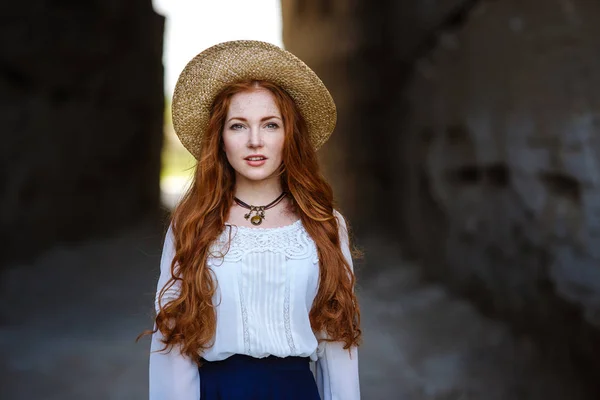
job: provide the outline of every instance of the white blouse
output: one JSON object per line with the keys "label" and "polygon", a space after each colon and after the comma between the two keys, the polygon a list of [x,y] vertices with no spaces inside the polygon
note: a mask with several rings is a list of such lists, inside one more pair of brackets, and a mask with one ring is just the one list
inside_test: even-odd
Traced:
{"label": "white blouse", "polygon": [[[208,361],[222,360],[234,354],[243,354],[258,358],[274,355],[280,357],[294,356],[309,357],[314,362],[316,383],[322,400],[360,400],[357,347],[352,346],[350,355],[341,342],[319,342],[310,325],[309,312],[318,289],[319,273],[319,260],[316,246],[302,225],[300,219],[292,224],[274,228],[256,228],[228,225],[213,245],[207,262],[218,282],[213,302],[216,307],[216,333],[212,347],[201,355]],[[149,375],[150,400],[200,400],[200,377],[196,364],[176,348],[169,352],[158,352],[163,347],[161,334],[159,330],[152,336]],[[164,242],[156,297],[171,275],[170,267],[174,254],[173,234],[170,226]],[[344,220],[336,209],[335,214],[339,221],[342,250],[351,267],[353,266],[348,243],[348,236]],[[162,298],[162,305],[178,296],[179,290],[174,284]],[[230,228],[231,232],[231,245],[226,253]],[[158,297],[154,307],[158,313]]]}

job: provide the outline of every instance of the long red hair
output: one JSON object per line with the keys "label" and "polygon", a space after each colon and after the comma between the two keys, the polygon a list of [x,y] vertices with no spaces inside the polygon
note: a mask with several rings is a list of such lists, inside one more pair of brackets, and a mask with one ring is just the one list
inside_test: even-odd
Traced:
{"label": "long red hair", "polygon": [[[327,333],[323,340],[344,342],[344,348],[359,344],[361,338],[359,306],[354,291],[355,277],[342,252],[338,221],[334,214],[334,202],[332,189],[321,174],[316,153],[309,139],[306,124],[295,103],[285,91],[273,83],[262,81],[243,81],[226,87],[214,100],[208,127],[202,138],[200,158],[197,163],[192,183],[171,216],[171,222],[175,246],[175,255],[171,265],[171,278],[159,294],[159,299],[177,281],[181,284],[179,297],[165,304],[161,302],[155,319],[156,329],[144,333],[152,333],[160,330],[164,338],[165,349],[178,344],[182,351],[199,365],[201,353],[210,347],[216,330],[216,316],[212,300],[217,285],[207,264],[210,245],[222,232],[234,200],[235,172],[228,162],[222,146],[222,132],[232,96],[237,93],[263,88],[271,92],[281,113],[284,127],[284,143],[280,173],[282,189],[288,193],[291,205],[318,249],[320,274],[318,293],[315,298],[309,316],[313,331]],[[352,254],[357,258],[362,254],[352,246]],[[345,220],[350,243],[350,227]]]}

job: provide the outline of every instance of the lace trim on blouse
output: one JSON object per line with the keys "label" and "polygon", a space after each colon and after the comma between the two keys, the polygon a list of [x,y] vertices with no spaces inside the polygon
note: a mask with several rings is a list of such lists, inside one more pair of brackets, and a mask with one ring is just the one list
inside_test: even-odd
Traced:
{"label": "lace trim on blouse", "polygon": [[[251,252],[263,252],[268,251],[283,254],[290,259],[302,259],[310,257],[312,262],[318,262],[319,258],[316,246],[302,225],[301,220],[298,220],[293,223],[282,227],[270,228],[253,228],[240,226],[228,225],[227,226],[211,247],[212,258],[220,259],[223,254],[223,261],[236,262],[240,260],[247,254]],[[231,230],[231,242],[228,250],[228,239]]]}

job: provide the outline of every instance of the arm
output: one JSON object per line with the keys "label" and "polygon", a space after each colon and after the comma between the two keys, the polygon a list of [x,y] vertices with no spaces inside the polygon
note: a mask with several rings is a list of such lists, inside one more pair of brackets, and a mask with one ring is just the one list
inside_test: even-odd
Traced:
{"label": "arm", "polygon": [[[174,346],[171,350],[159,351],[165,345],[160,341],[163,337],[159,330],[152,335],[149,371],[149,400],[200,400],[200,380],[197,365],[188,357],[181,354],[178,347]],[[166,235],[160,265],[160,276],[158,280],[155,307],[158,313],[158,295],[171,276],[171,265],[175,252],[172,229],[170,225]],[[163,305],[178,296],[179,292],[178,282],[164,294],[162,301]]]}
{"label": "arm", "polygon": [[[360,392],[358,366],[358,354],[356,346],[352,346],[349,351],[343,348],[343,342],[320,342],[318,351],[319,357],[316,363],[316,380],[320,395],[323,400],[360,400]],[[340,228],[340,238],[342,251],[348,262],[351,268],[353,268],[352,260],[349,247],[349,239],[347,229],[344,221],[338,211],[333,211],[338,219]]]}

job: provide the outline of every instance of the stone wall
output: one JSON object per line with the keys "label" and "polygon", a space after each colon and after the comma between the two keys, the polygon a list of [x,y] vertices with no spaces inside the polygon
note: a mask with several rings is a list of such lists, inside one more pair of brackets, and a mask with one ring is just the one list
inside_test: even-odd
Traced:
{"label": "stone wall", "polygon": [[406,163],[399,175],[409,179],[403,193],[408,201],[401,218],[409,232],[410,244],[433,270],[434,274],[457,287],[473,291],[494,310],[517,319],[520,324],[537,327],[547,337],[552,336],[577,345],[583,354],[600,349],[590,326],[600,327],[600,105],[600,3],[587,1],[549,2],[539,0],[481,2],[470,12],[463,26],[442,33],[437,44],[426,56],[416,61],[415,74],[407,91],[410,105],[409,120],[402,142]]}
{"label": "stone wall", "polygon": [[4,140],[0,150],[0,262],[31,257],[47,246],[68,240],[75,240],[116,229],[149,212],[157,212],[159,205],[159,178],[163,109],[162,46],[163,18],[154,13],[150,0],[77,2],[71,1],[53,2],[26,0],[2,6],[0,73],[0,120]]}
{"label": "stone wall", "polygon": [[[358,55],[365,43],[361,39],[362,28],[359,17],[363,8],[358,2],[282,0],[283,24],[283,41],[285,46],[315,70],[331,92],[338,110],[338,121],[335,132],[319,152],[321,164],[332,185],[344,211],[351,215],[360,215],[361,206],[366,204],[365,196],[369,196],[377,186],[365,174],[369,173],[368,164],[372,153],[365,151],[360,152],[354,151],[362,145],[368,145],[368,137],[360,136],[361,130],[354,128],[362,122],[360,113],[355,111],[361,107],[362,98],[355,93],[366,93],[370,87],[369,82],[363,79],[366,58]],[[364,185],[358,186],[352,183],[363,180]]]}
{"label": "stone wall", "polygon": [[[583,0],[555,1],[534,0],[358,1],[327,1],[331,10],[326,29],[324,18],[290,12],[298,1],[287,0],[284,4],[285,45],[310,63],[332,91],[340,112],[340,125],[322,155],[341,202],[352,220],[360,222],[358,233],[378,231],[398,238],[427,274],[472,297],[482,308],[513,322],[515,329],[532,334],[559,356],[598,364],[594,356],[600,349],[600,95],[600,3]],[[354,10],[338,18],[334,10]],[[309,35],[296,27],[310,25]],[[336,40],[344,52],[334,53]],[[337,29],[335,39],[324,34]]]}
{"label": "stone wall", "polygon": [[393,234],[398,232],[393,215],[399,212],[400,199],[394,198],[399,182],[390,167],[390,162],[397,161],[400,154],[397,134],[389,127],[402,122],[403,113],[388,123],[387,119],[392,109],[395,114],[402,100],[401,93],[415,57],[426,49],[440,27],[446,24],[449,17],[460,16],[469,3],[456,0],[445,0],[421,2],[409,1],[381,0],[375,3],[355,0],[282,0],[284,45],[316,71],[331,92],[338,108],[338,124],[331,138],[320,151],[320,159],[343,210],[351,219],[356,230],[372,230],[374,225]]}

